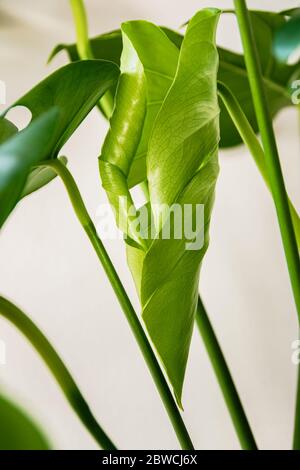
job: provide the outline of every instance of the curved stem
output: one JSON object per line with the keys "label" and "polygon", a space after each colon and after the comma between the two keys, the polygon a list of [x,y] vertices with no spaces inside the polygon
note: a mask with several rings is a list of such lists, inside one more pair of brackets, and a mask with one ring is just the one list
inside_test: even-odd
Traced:
{"label": "curved stem", "polygon": [[[90,44],[88,30],[88,22],[84,4],[83,0],[70,0],[70,3],[73,15],[75,25],[77,42],[77,49],[78,55],[81,60],[94,59],[93,52]],[[100,101],[99,105],[101,110],[106,118],[111,117],[114,101],[110,91],[107,91]]]}
{"label": "curved stem", "polygon": [[200,332],[215,373],[217,379],[223,394],[225,402],[241,445],[244,450],[257,450],[257,446],[251,429],[236,388],[221,349],[218,342],[204,306],[199,296],[196,317],[196,322]]}
{"label": "curved stem", "polygon": [[45,362],[60,386],[66,398],[81,421],[89,431],[101,447],[105,450],[116,450],[115,446],[95,419],[80,391],[68,370],[52,346],[44,335],[30,319],[17,307],[5,298],[0,297],[0,314],[18,328],[34,347]]}
{"label": "curved stem", "polygon": [[146,335],[135,311],[117,273],[98,235],[95,227],[87,211],[78,188],[69,170],[58,160],[53,160],[44,162],[39,166],[47,166],[53,169],[61,178],[65,186],[75,213],[79,221],[90,240],[101,263],[114,291],[128,322],[138,344],[163,402],[178,439],[183,450],[193,450],[193,445],[175,401],[162,371]]}
{"label": "curved stem", "polygon": [[[218,93],[222,100],[231,118],[243,141],[250,151],[261,174],[269,190],[271,191],[271,187],[265,161],[265,155],[263,149],[252,128],[248,120],[234,95],[231,92],[223,83],[218,82]],[[288,201],[296,237],[298,249],[300,252],[300,219],[298,214],[290,199]]]}
{"label": "curved stem", "polygon": [[255,110],[258,124],[262,140],[268,177],[277,213],[287,263],[299,321],[300,321],[300,262],[295,233],[292,222],[290,210],[279,158],[272,122],[269,111],[263,82],[261,68],[250,18],[245,0],[234,0],[235,9],[240,31],[244,52],[245,61]]}

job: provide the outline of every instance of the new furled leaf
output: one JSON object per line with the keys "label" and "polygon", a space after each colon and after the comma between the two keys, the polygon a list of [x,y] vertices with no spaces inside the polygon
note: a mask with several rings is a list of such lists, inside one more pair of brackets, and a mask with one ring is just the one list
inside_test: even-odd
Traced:
{"label": "new furled leaf", "polygon": [[146,170],[146,158],[151,131],[157,114],[175,75],[179,51],[159,27],[145,21],[133,21],[122,24],[122,30],[124,47],[121,59],[121,74],[116,95],[114,112],[110,122],[110,129],[103,146],[99,163],[101,177],[103,186],[107,192],[109,199],[117,214],[119,227],[137,243],[144,243],[132,227],[132,221],[129,212],[133,202],[130,194],[129,188],[147,179]]}
{"label": "new furled leaf", "polygon": [[[218,172],[217,151],[219,140],[219,111],[216,86],[218,63],[218,56],[215,44],[215,33],[220,11],[213,9],[205,9],[196,14],[190,22],[181,48],[176,76],[158,115],[150,141],[147,159],[147,171],[151,204],[157,235],[150,248],[145,255],[143,262],[140,291],[144,319],[147,329],[164,365],[179,403],[181,403],[182,389],[197,303],[200,265],[208,244],[208,230],[214,196],[214,189]],[[203,246],[195,250],[188,249],[187,238],[177,239],[171,230],[171,239],[162,239],[161,232],[165,224],[171,220],[171,216],[165,213],[165,205],[170,206],[178,204],[183,208],[187,205],[191,205],[192,211],[191,217],[194,221],[197,204],[204,204],[205,217],[204,224],[196,228],[198,236],[203,230]]]}
{"label": "new furled leaf", "polygon": [[[127,196],[129,191],[128,180],[129,169],[141,146],[146,154],[150,199],[147,207],[154,215],[156,231],[152,239],[144,241],[130,231],[130,217],[128,213],[123,214],[124,222],[129,222],[129,228],[121,226],[127,236],[128,261],[140,296],[145,324],[171,381],[178,403],[181,404],[182,388],[197,302],[200,264],[208,244],[208,229],[218,169],[217,150],[219,139],[219,113],[216,84],[218,57],[215,45],[215,31],[220,11],[208,9],[198,13],[189,26],[179,55],[174,45],[158,27],[145,22],[131,22],[123,25],[124,47],[121,66],[122,73],[116,97],[116,106],[111,122],[111,128],[103,148],[100,165],[103,184],[114,207],[120,195]],[[199,226],[197,236],[203,231],[203,245],[196,250],[187,250],[187,238],[175,238],[172,226],[170,232],[170,239],[161,239],[161,230],[168,219],[161,209],[165,203],[171,206],[176,203],[182,208],[186,203],[192,207],[191,219],[195,215],[197,204],[205,204],[205,226]],[[149,54],[147,49],[150,45],[154,54]],[[127,201],[129,208],[132,202],[130,197]]]}

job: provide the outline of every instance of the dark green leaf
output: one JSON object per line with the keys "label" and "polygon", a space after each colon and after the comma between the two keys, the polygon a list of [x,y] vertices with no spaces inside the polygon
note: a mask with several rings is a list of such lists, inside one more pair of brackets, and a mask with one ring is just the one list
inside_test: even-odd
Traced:
{"label": "dark green leaf", "polygon": [[0,146],[0,227],[1,227],[16,204],[20,197],[28,175],[32,166],[33,166],[46,157],[49,150],[49,144],[55,131],[58,115],[58,111],[54,108],[38,118],[24,130],[16,134]]}
{"label": "dark green leaf", "polygon": [[72,63],[58,70],[41,82],[28,93],[11,106],[9,109],[15,106],[25,106],[31,111],[33,120],[40,115],[54,106],[59,108],[59,116],[55,131],[47,158],[52,158],[56,157],[59,151],[79,125],[107,90],[117,81],[119,74],[119,70],[116,65],[107,61],[91,60]]}
{"label": "dark green leaf", "polygon": [[[89,60],[70,64],[58,70],[40,83],[8,109],[5,114],[15,106],[25,106],[32,112],[32,122],[23,132],[16,133],[17,128],[2,117],[0,121],[0,135],[2,143],[0,147],[0,228],[11,211],[21,197],[34,191],[53,179],[53,172],[48,170],[38,171],[33,169],[31,173],[32,166],[43,160],[57,157],[59,152],[68,139],[106,91],[116,82],[119,76],[119,68],[111,62],[95,60]],[[53,107],[57,108],[55,113]]]}
{"label": "dark green leaf", "polygon": [[2,396],[0,396],[0,450],[49,450],[49,445],[43,434],[33,421],[17,406]]}
{"label": "dark green leaf", "polygon": [[298,14],[297,16],[293,16],[290,20],[279,28],[276,32],[274,40],[274,53],[278,59],[283,62],[287,62],[290,57],[300,46],[300,15]]}
{"label": "dark green leaf", "polygon": [[5,118],[0,118],[0,144],[1,144],[18,132],[18,130],[16,126]]}
{"label": "dark green leaf", "polygon": [[[21,198],[23,198],[27,196],[45,186],[57,177],[57,173],[52,169],[48,167],[38,167],[40,168],[33,169],[30,173],[27,179],[25,186],[22,191]],[[65,165],[67,165],[67,159],[64,157],[60,157],[59,160]]]}

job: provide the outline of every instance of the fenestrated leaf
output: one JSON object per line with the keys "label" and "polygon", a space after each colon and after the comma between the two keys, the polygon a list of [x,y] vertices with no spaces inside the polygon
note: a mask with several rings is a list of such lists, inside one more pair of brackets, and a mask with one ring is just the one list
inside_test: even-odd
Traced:
{"label": "fenestrated leaf", "polygon": [[34,422],[20,408],[4,397],[0,395],[0,451],[13,450],[50,450],[49,444],[44,435]]}
{"label": "fenestrated leaf", "polygon": [[[219,139],[219,112],[216,83],[218,63],[218,56],[215,44],[215,33],[220,11],[213,9],[205,9],[196,14],[190,22],[182,46],[175,78],[158,114],[151,136],[147,160],[147,173],[149,185],[151,210],[153,214],[157,233],[147,252],[128,243],[128,261],[139,292],[143,310],[143,318],[150,336],[156,348],[172,384],[178,403],[181,404],[182,389],[197,303],[200,265],[208,244],[208,231],[214,197],[214,189],[218,172],[217,150]],[[182,208],[189,204],[192,210],[189,218],[195,221],[196,206],[204,203],[204,224],[197,225],[195,238],[203,232],[203,243],[195,249],[188,249],[187,235],[177,239],[173,229],[175,222],[170,214],[165,212],[165,205],[172,208],[175,203]],[[162,239],[161,231],[170,222],[170,239]]]}
{"label": "fenestrated leaf", "polygon": [[[70,64],[55,72],[40,83],[5,111],[4,115],[15,106],[25,106],[32,112],[32,120],[29,126],[20,133],[16,133],[17,129],[8,121],[2,117],[0,121],[0,136],[3,143],[0,147],[0,227],[2,225],[20,198],[38,189],[53,179],[53,172],[33,169],[31,174],[32,166],[45,159],[56,158],[62,147],[105,92],[117,81],[119,74],[119,69],[116,64],[106,61],[92,60]],[[57,108],[54,120],[53,115],[53,107]],[[12,135],[10,139],[6,139]]]}
{"label": "fenestrated leaf", "polygon": [[46,111],[56,105],[59,109],[59,115],[55,131],[47,158],[55,158],[62,147],[83,120],[107,90],[117,81],[119,74],[119,70],[116,65],[108,61],[92,60],[87,60],[66,65],[49,76],[11,106],[6,112],[10,109],[16,106],[25,106],[31,111],[33,120]]}
{"label": "fenestrated leaf", "polygon": [[291,17],[289,21],[281,26],[276,32],[274,40],[274,54],[280,61],[287,62],[292,53],[300,48],[300,17],[299,8],[296,15]]}
{"label": "fenestrated leaf", "polygon": [[54,108],[39,117],[24,130],[14,135],[0,146],[0,227],[1,227],[16,204],[20,197],[28,175],[32,166],[45,158],[49,149],[49,144],[55,131],[58,115],[58,109]]}
{"label": "fenestrated leaf", "polygon": [[8,120],[4,118],[0,118],[0,144],[1,144],[18,132],[18,130],[16,126]]}
{"label": "fenestrated leaf", "polygon": [[[285,64],[279,64],[272,53],[272,43],[275,31],[287,21],[282,12],[278,13],[259,11],[252,11],[251,15],[256,38],[260,45],[259,50],[262,66],[265,77],[265,83],[270,110],[273,119],[282,108],[292,105],[290,94],[289,85],[297,70],[297,66],[289,66]],[[231,89],[243,108],[248,120],[257,133],[258,129],[254,110],[243,56],[226,49],[219,47],[220,62],[218,79]],[[122,47],[121,31],[112,31],[114,32],[101,35],[90,40],[94,56],[99,59],[104,58],[119,64]],[[220,103],[221,112],[220,117],[221,147],[230,147],[241,143],[241,139],[224,106]],[[76,51],[76,45],[59,45],[52,54],[52,56],[65,48],[71,61],[78,58]],[[182,42],[182,35],[163,26],[164,32],[179,49]]]}

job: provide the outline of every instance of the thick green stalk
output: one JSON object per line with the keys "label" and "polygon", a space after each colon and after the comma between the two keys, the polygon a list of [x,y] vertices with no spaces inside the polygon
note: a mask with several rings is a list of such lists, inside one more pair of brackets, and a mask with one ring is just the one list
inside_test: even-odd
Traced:
{"label": "thick green stalk", "polygon": [[[70,3],[73,15],[75,25],[76,33],[77,50],[79,58],[82,60],[92,59],[94,58],[92,50],[90,44],[88,30],[88,23],[87,16],[83,0],[70,0]],[[100,99],[100,107],[106,118],[109,118],[111,115],[113,107],[113,99],[109,91]]]}
{"label": "thick green stalk", "polygon": [[[253,101],[264,150],[267,170],[271,189],[276,209],[290,277],[292,287],[299,320],[300,322],[300,267],[299,254],[286,191],[280,163],[272,121],[268,108],[259,58],[256,47],[255,39],[248,10],[245,0],[234,0],[236,14],[238,22],[243,46],[245,59]],[[294,443],[299,449],[300,422],[299,409],[300,393],[297,393],[297,399],[295,423],[294,436]]]}
{"label": "thick green stalk", "polygon": [[[231,92],[223,83],[219,82],[218,85],[218,93],[222,100],[231,118],[243,141],[248,148],[253,157],[258,168],[269,190],[271,191],[271,187],[265,161],[265,155],[263,149],[252,128],[248,120],[234,95]],[[298,249],[300,252],[300,219],[298,213],[289,198],[289,206],[297,242]]]}
{"label": "thick green stalk", "polygon": [[257,446],[247,418],[237,391],[226,362],[203,304],[199,296],[196,317],[196,321],[217,379],[223,394],[225,402],[241,445],[242,449],[247,450],[257,450]]}
{"label": "thick green stalk", "polygon": [[0,315],[4,317],[18,328],[29,341],[45,362],[60,386],[67,400],[81,421],[98,443],[103,450],[116,450],[115,446],[95,419],[80,391],[68,370],[52,346],[44,335],[30,319],[16,306],[4,298],[0,296]]}
{"label": "thick green stalk", "polygon": [[75,213],[79,221],[90,240],[101,263],[115,293],[142,353],[163,402],[175,432],[182,448],[186,450],[193,450],[193,445],[175,401],[151,346],[134,309],[117,273],[98,235],[95,227],[87,211],[78,188],[69,170],[58,160],[53,160],[42,163],[41,166],[47,166],[53,169],[61,178],[65,186]]}
{"label": "thick green stalk", "polygon": [[263,81],[261,68],[250,17],[245,0],[234,0],[235,9],[240,31],[244,52],[244,54],[253,101],[264,150],[266,166],[270,185],[275,205],[288,267],[292,287],[299,320],[300,322],[300,262],[295,233],[293,227],[289,205],[283,177],[271,118],[268,107]]}

